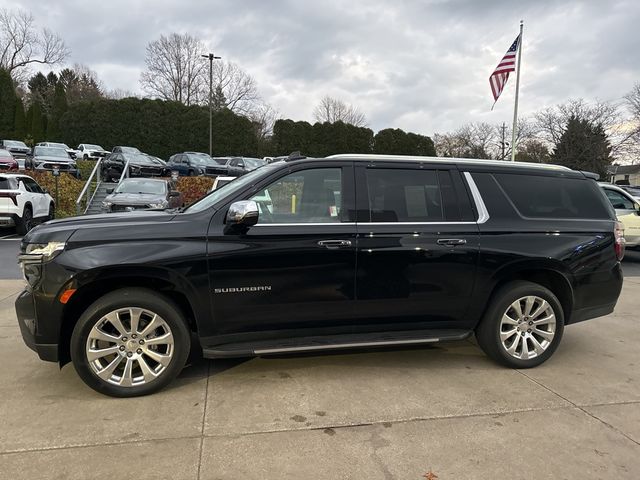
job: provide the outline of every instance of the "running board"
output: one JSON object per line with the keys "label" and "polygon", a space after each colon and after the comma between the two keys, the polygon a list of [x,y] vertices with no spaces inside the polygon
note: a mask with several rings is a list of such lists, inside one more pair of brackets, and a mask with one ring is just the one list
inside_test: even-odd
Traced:
{"label": "running board", "polygon": [[300,337],[251,342],[222,344],[203,348],[203,357],[208,358],[220,358],[253,356],[321,351],[344,349],[373,348],[377,347],[421,345],[446,341],[455,341],[467,339],[473,332],[472,330],[423,330],[419,331],[411,331],[338,335],[326,336]]}

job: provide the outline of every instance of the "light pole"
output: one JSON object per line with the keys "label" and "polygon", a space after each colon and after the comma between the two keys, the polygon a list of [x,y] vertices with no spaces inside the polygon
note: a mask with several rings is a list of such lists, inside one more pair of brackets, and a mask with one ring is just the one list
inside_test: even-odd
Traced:
{"label": "light pole", "polygon": [[209,120],[209,155],[212,156],[212,90],[213,78],[212,65],[214,59],[221,59],[221,56],[216,56],[212,53],[200,55],[204,58],[209,58]]}

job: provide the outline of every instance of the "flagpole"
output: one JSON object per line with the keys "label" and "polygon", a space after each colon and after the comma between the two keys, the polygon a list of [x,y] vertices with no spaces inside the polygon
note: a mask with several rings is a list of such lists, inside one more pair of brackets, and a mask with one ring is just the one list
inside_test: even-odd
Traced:
{"label": "flagpole", "polygon": [[518,107],[519,87],[520,78],[521,62],[521,56],[523,44],[523,22],[521,19],[520,24],[520,33],[518,45],[518,59],[517,63],[516,86],[515,94],[514,113],[513,120],[511,152],[511,161],[515,161],[516,149],[516,142],[517,120]]}

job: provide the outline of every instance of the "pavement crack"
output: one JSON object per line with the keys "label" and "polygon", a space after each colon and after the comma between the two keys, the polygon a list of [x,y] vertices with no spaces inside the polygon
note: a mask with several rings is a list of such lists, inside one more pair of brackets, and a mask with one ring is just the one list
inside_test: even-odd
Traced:
{"label": "pavement crack", "polygon": [[207,410],[208,400],[208,388],[210,379],[211,367],[212,361],[209,361],[207,367],[207,378],[205,386],[205,396],[203,412],[202,423],[200,438],[199,456],[197,468],[197,480],[200,480],[201,472],[202,457],[203,455],[205,426]]}
{"label": "pavement crack", "polygon": [[[591,418],[601,423],[629,440],[635,444],[640,446],[640,442],[637,441],[624,432],[586,410],[585,407],[579,405],[560,394],[549,387],[531,377],[521,370],[515,370],[519,373],[524,376],[532,382],[536,384],[562,399]],[[636,402],[620,402],[623,403],[638,403]],[[600,406],[611,405],[615,405],[613,404],[604,404]],[[595,407],[599,405],[591,405]]]}

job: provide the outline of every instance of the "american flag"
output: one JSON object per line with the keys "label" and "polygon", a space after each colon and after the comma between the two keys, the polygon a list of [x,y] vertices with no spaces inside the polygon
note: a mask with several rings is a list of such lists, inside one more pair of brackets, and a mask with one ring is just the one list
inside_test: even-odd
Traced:
{"label": "american flag", "polygon": [[509,73],[515,70],[516,56],[520,41],[520,34],[518,36],[510,47],[489,78],[489,81],[494,99],[494,106],[497,101],[504,88],[505,85],[509,77]]}

